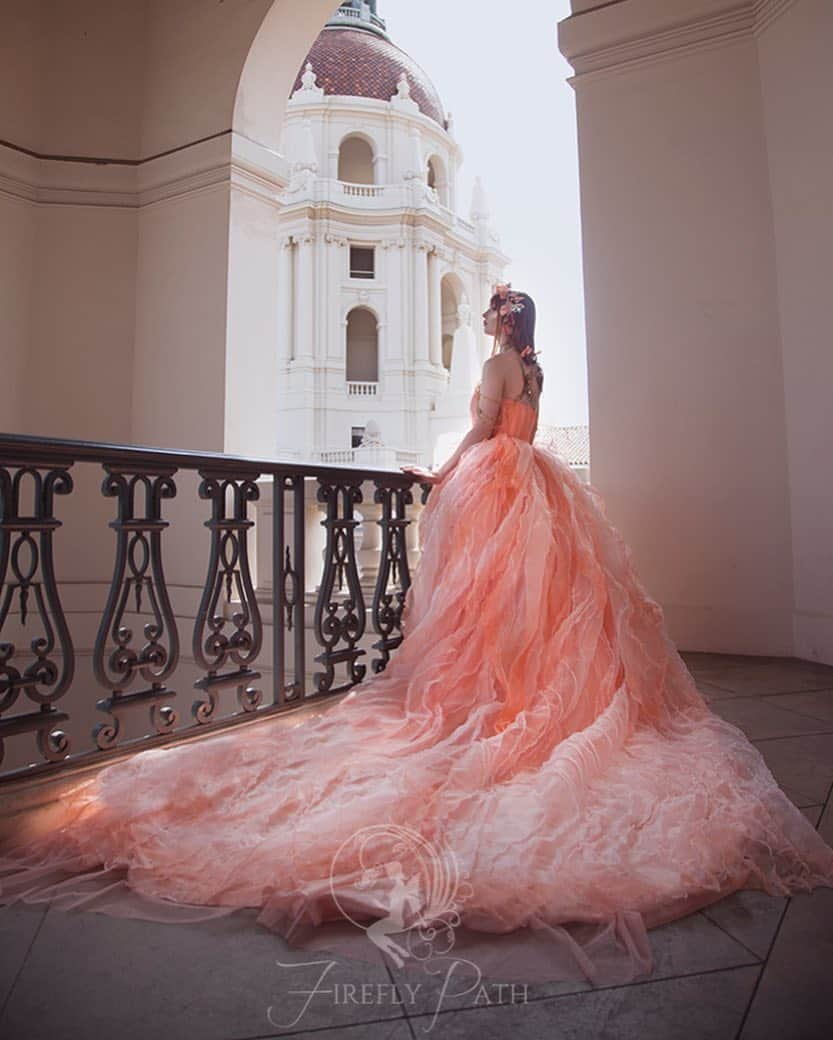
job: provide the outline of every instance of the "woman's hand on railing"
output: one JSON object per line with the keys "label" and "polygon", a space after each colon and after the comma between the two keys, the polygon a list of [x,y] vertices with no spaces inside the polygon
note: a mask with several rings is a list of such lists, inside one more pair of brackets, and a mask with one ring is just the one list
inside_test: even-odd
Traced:
{"label": "woman's hand on railing", "polygon": [[412,476],[421,483],[426,483],[435,484],[440,483],[444,475],[440,472],[435,472],[416,466],[401,466],[400,469],[404,472]]}

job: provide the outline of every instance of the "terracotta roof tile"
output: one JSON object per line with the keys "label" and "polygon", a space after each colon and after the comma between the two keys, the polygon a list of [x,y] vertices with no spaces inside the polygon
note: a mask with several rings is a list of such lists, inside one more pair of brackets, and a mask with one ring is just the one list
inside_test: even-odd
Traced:
{"label": "terracotta roof tile", "polygon": [[388,100],[397,90],[397,81],[404,71],[408,76],[411,96],[423,114],[445,127],[442,105],[437,91],[422,68],[403,51],[390,42],[368,31],[337,28],[327,28],[320,33],[299,70],[292,92],[300,88],[302,74],[307,62],[311,62],[318,84],[327,95],[343,95]]}

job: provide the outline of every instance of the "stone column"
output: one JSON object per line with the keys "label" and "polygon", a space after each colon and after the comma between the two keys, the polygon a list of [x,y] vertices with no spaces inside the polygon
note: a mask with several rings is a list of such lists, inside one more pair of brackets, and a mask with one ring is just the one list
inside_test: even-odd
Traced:
{"label": "stone column", "polygon": [[294,333],[294,355],[296,359],[312,359],[313,353],[314,320],[313,289],[314,235],[308,234],[298,235],[296,251],[297,256],[295,292]]}
{"label": "stone column", "polygon": [[[794,597],[783,352],[778,277],[786,258],[774,252],[772,210],[774,171],[767,166],[775,145],[764,113],[759,45],[773,30],[754,26],[756,4],[742,8],[747,20],[734,22],[730,3],[629,4],[589,10],[559,23],[559,48],[574,68],[581,188],[583,280],[585,286],[592,483],[604,497],[607,513],[629,547],[642,584],[663,608],[669,636],[680,649],[787,656],[794,653]],[[795,178],[795,157],[811,147],[818,161],[823,156],[806,101],[814,92],[797,87],[789,66],[778,60],[776,94],[795,98],[807,135],[793,138],[787,163]],[[638,6],[640,20],[628,29],[627,56],[610,15]],[[800,80],[821,85],[820,71],[801,63]],[[775,26],[792,11],[826,5],[786,5]],[[790,256],[810,244],[798,238],[790,244]]]}
{"label": "stone column", "polygon": [[356,529],[356,552],[361,584],[367,606],[371,606],[380,562],[381,536],[381,529],[378,522],[382,514],[382,505],[373,501],[374,485],[367,481],[363,487],[363,502],[358,505],[355,512],[362,522]]}
{"label": "stone column", "polygon": [[413,355],[413,359],[416,365],[424,364],[428,361],[429,339],[428,265],[428,252],[430,248],[428,243],[417,241],[414,246],[413,256],[414,268],[413,301]]}
{"label": "stone column", "polygon": [[440,264],[440,258],[436,250],[432,250],[428,258],[429,294],[429,359],[432,365],[442,366],[442,318]]}
{"label": "stone column", "polygon": [[393,360],[404,361],[403,349],[406,338],[403,334],[405,330],[401,327],[402,299],[402,276],[403,240],[386,240],[381,243],[384,253],[384,275],[387,292],[387,310],[388,320],[396,322],[393,333],[384,337],[385,351],[380,350],[380,360],[389,361]]}
{"label": "stone column", "polygon": [[323,356],[328,372],[328,381],[332,378],[332,370],[337,366],[341,369],[334,383],[329,384],[341,389],[344,379],[344,342],[343,325],[340,312],[340,294],[343,281],[346,239],[334,234],[326,234],[323,239],[326,244],[326,283],[324,295],[323,313],[325,317],[325,332],[322,338],[325,345]]}
{"label": "stone column", "polygon": [[293,292],[293,242],[291,236],[286,236],[280,241],[278,263],[278,336],[277,351],[279,362],[284,364],[294,357],[293,326],[294,299]]}

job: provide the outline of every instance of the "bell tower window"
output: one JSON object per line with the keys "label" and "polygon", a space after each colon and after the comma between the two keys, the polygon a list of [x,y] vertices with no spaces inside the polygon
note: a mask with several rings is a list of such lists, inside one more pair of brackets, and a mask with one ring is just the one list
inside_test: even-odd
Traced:
{"label": "bell tower window", "polygon": [[359,246],[350,246],[350,253],[349,257],[350,269],[349,273],[351,278],[371,279],[375,278],[375,251],[373,247]]}

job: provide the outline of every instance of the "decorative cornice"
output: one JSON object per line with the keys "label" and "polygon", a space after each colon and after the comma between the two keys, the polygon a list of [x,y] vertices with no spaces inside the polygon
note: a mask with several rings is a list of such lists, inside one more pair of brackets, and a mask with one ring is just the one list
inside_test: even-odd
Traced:
{"label": "decorative cornice", "polygon": [[197,145],[228,136],[234,132],[230,129],[226,129],[143,158],[83,156],[43,153],[12,142],[0,139],[0,146],[16,151],[22,154],[39,160],[69,163],[89,164],[98,166],[109,165],[136,167],[179,152],[187,150]]}
{"label": "decorative cornice", "polygon": [[495,243],[481,244],[467,232],[462,232],[455,226],[442,222],[429,211],[374,211],[371,225],[366,212],[335,209],[326,203],[313,204],[308,201],[282,208],[281,216],[289,233],[296,233],[293,229],[303,225],[306,220],[316,226],[327,228],[332,233],[332,226],[345,229],[343,233],[349,238],[351,228],[361,228],[363,239],[371,232],[371,237],[382,236],[380,246],[389,238],[401,249],[405,243],[399,241],[410,235],[412,240],[415,234],[425,235],[429,247],[439,240],[458,250],[459,254],[475,264],[488,263],[505,266],[510,260]]}
{"label": "decorative cornice", "polygon": [[797,0],[758,0],[756,7],[756,17],[755,34],[759,35],[775,21],[785,12],[797,2]]}
{"label": "decorative cornice", "polygon": [[404,112],[393,109],[387,101],[371,98],[327,95],[322,98],[299,103],[289,100],[285,116],[286,123],[317,117],[324,119],[339,113],[347,114],[353,122],[359,112],[370,118],[370,123],[365,119],[365,125],[381,131],[387,126],[398,124],[406,128],[418,126],[423,137],[430,137],[455,156],[458,163],[462,161],[463,155],[461,144],[433,119],[420,112]]}
{"label": "decorative cornice", "polygon": [[139,163],[98,163],[53,157],[41,157],[21,149],[0,145],[0,194],[39,205],[65,205],[136,209],[177,198],[186,198],[224,184],[275,205],[288,180],[284,159],[237,135],[217,135]]}
{"label": "decorative cornice", "polygon": [[686,5],[669,5],[666,0],[622,0],[570,16],[558,24],[559,50],[575,69],[575,75],[567,79],[574,86],[589,78],[620,73],[701,50],[719,47],[744,39],[753,39],[794,4],[797,0],[687,0]]}

